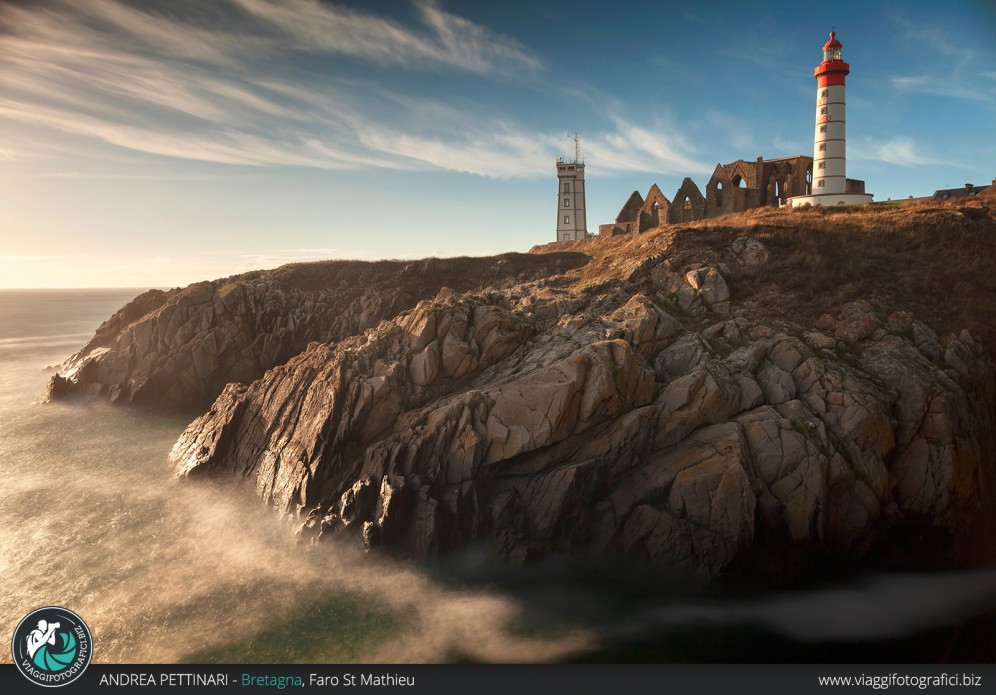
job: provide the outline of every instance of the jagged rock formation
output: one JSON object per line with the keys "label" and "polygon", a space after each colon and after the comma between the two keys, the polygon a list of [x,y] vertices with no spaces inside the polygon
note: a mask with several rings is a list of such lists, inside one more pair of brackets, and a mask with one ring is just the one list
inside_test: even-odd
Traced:
{"label": "jagged rock formation", "polygon": [[104,323],[86,346],[66,361],[50,382],[47,397],[55,399],[81,393],[115,402],[179,405],[209,402],[230,382],[250,382],[260,377],[264,371],[302,352],[311,341],[335,341],[356,334],[434,294],[443,285],[465,290],[491,285],[505,286],[563,272],[588,261],[581,253],[560,253],[549,256],[510,254],[489,258],[457,258],[375,262],[336,261],[285,266],[273,271],[259,271],[164,292],[156,289],[142,294]]}
{"label": "jagged rock formation", "polygon": [[420,558],[484,541],[513,564],[557,553],[584,553],[709,574],[720,573],[751,552],[760,536],[818,555],[862,556],[885,528],[920,525],[958,532],[982,511],[993,484],[995,369],[982,343],[967,332],[942,337],[907,313],[870,301],[850,302],[811,324],[757,317],[738,305],[731,287],[762,268],[772,254],[756,239],[735,239],[724,251],[674,265],[671,246],[679,231],[644,238],[566,275],[467,292],[448,289],[352,337],[312,344],[249,385],[230,383],[207,412],[190,425],[170,453],[182,477],[229,474],[248,481],[274,508],[300,516],[303,530],[317,539],[352,534],[369,546],[399,547]]}
{"label": "jagged rock formation", "polygon": [[180,437],[171,454],[181,477],[232,476],[249,482],[267,503],[296,517],[304,535],[317,541],[338,536],[426,557],[482,542],[513,564],[557,554],[580,554],[708,574],[722,573],[753,557],[861,558],[892,530],[936,530],[958,542],[972,523],[990,522],[996,487],[996,375],[989,355],[996,349],[996,223],[991,202],[981,199],[964,205],[759,211],[639,234],[567,243],[494,258],[302,264],[139,296],[111,318],[50,384],[51,398],[83,393],[117,402],[184,404],[217,399]]}

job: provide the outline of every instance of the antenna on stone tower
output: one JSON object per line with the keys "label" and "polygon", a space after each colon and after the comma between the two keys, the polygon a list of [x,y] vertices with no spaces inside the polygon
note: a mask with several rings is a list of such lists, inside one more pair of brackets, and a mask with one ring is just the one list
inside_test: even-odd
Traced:
{"label": "antenna on stone tower", "polygon": [[558,179],[558,192],[557,241],[576,241],[587,237],[585,201],[584,164],[581,159],[580,136],[576,133],[566,135],[575,142],[575,152],[573,161],[563,156],[557,157],[556,164]]}

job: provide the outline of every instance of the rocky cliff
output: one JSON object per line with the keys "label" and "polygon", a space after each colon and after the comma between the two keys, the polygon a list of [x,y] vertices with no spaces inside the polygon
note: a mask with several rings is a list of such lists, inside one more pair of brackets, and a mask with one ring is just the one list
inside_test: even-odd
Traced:
{"label": "rocky cliff", "polygon": [[311,341],[333,341],[352,336],[414,305],[418,300],[432,297],[441,285],[467,290],[491,285],[501,287],[563,272],[587,262],[587,257],[574,251],[545,256],[510,254],[489,258],[462,258],[375,262],[341,261],[288,265],[272,271],[259,271],[164,292],[156,289],[142,294],[104,323],[90,342],[63,364],[49,384],[48,398],[57,399],[80,393],[112,402],[181,405],[211,402],[229,382],[249,382],[261,377],[264,371],[302,352]]}
{"label": "rocky cliff", "polygon": [[[351,535],[371,547],[389,546],[422,558],[483,542],[513,564],[557,554],[581,554],[709,574],[722,573],[766,544],[817,557],[862,557],[883,533],[898,528],[939,530],[956,536],[991,516],[994,468],[996,381],[991,352],[992,256],[977,258],[996,233],[991,207],[981,204],[963,209],[766,212],[633,236],[536,249],[534,275],[492,284],[439,282],[439,293],[418,303],[379,298],[385,287],[351,288],[357,297],[335,307],[295,294],[260,290],[257,276],[139,298],[144,304],[121,317],[73,360],[76,381],[114,397],[145,395],[147,374],[158,397],[201,395],[227,384],[207,413],[191,423],[170,454],[182,477],[229,475],[250,483],[267,503],[298,517],[305,534],[317,539]],[[975,298],[922,292],[950,277],[973,283]],[[960,268],[949,268],[942,250],[969,241],[977,245]],[[907,268],[870,268],[865,262],[877,254]],[[179,349],[169,324],[175,319],[185,329]],[[209,346],[200,361],[189,333]],[[592,260],[583,265],[565,252],[582,252]],[[185,378],[171,380],[185,354]]]}

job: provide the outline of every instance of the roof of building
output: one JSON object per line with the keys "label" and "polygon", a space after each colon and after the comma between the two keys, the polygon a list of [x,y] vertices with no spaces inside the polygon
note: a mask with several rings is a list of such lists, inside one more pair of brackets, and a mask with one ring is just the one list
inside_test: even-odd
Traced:
{"label": "roof of building", "polygon": [[990,188],[990,185],[975,186],[970,183],[966,183],[964,187],[960,188],[944,189],[940,189],[935,191],[932,198],[941,198],[964,197],[977,195]]}

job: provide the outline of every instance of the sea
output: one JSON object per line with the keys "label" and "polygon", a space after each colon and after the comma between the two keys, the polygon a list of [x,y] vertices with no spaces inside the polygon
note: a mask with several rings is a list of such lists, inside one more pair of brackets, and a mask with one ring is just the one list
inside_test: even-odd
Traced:
{"label": "sea", "polygon": [[[9,644],[17,622],[35,608],[54,605],[68,608],[83,617],[94,635],[94,661],[108,663],[228,663],[651,662],[996,661],[996,568],[952,572],[854,572],[787,582],[707,582],[678,578],[649,579],[553,566],[513,570],[495,565],[480,549],[429,566],[367,553],[348,542],[315,546],[299,543],[291,521],[275,514],[234,481],[179,481],[167,459],[171,446],[197,412],[162,411],[80,402],[43,403],[44,387],[58,365],[87,342],[101,322],[144,289],[0,290],[0,643]],[[2,649],[0,659],[9,662],[10,650]]]}

